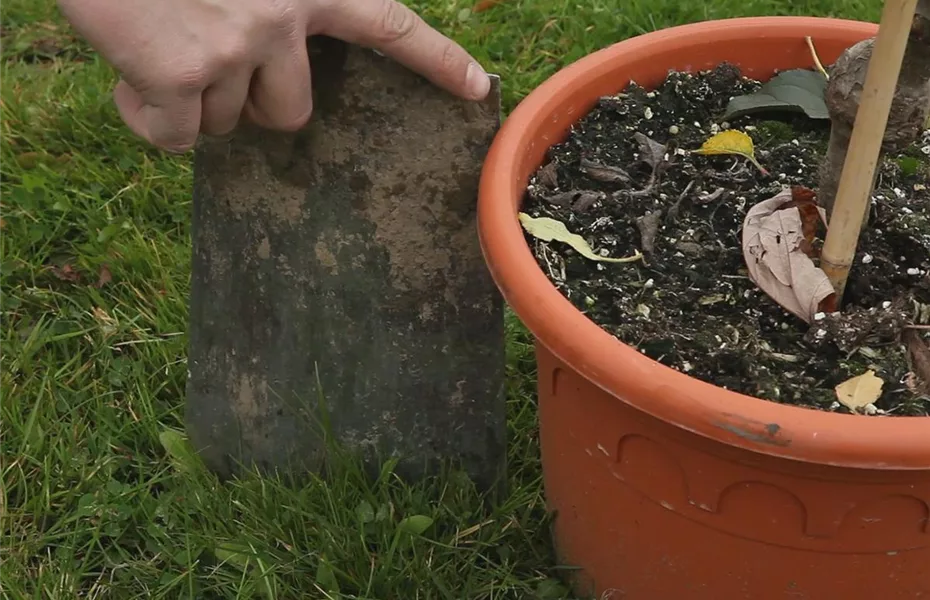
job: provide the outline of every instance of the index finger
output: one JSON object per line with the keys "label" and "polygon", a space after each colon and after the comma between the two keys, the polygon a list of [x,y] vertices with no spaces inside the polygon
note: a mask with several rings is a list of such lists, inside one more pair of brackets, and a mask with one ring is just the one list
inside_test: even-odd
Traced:
{"label": "index finger", "polygon": [[482,67],[462,47],[431,27],[409,8],[395,0],[347,0],[331,3],[319,22],[310,24],[309,34],[318,33],[375,49],[422,75],[437,85],[461,97],[474,100],[483,100],[489,92],[490,80]]}

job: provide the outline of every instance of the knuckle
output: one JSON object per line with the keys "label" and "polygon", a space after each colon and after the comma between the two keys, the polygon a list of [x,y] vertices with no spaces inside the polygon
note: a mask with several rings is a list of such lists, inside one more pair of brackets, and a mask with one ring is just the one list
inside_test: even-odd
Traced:
{"label": "knuckle", "polygon": [[217,69],[223,71],[238,67],[247,61],[249,56],[249,42],[244,34],[230,35],[215,47],[213,61]]}
{"label": "knuckle", "polygon": [[331,15],[340,7],[340,3],[344,0],[315,0],[313,14],[316,20],[327,15]]}
{"label": "knuckle", "polygon": [[294,3],[288,0],[267,0],[262,2],[256,3],[255,9],[257,12],[256,16],[257,20],[262,26],[275,31],[283,31],[289,33],[296,30],[298,17],[297,13],[297,9]]}
{"label": "knuckle", "polygon": [[451,42],[446,44],[440,56],[439,67],[443,72],[454,72],[461,67],[464,67],[464,62],[458,48]]}
{"label": "knuckle", "polygon": [[182,93],[190,93],[199,92],[207,87],[209,83],[209,69],[204,61],[200,61],[190,64],[184,65],[179,68],[175,76],[175,88]]}
{"label": "knuckle", "polygon": [[166,64],[161,68],[151,73],[149,79],[150,83],[149,87],[155,90],[159,90],[184,93],[192,93],[204,89],[208,81],[208,69],[204,61],[192,60],[181,64]]}
{"label": "knuckle", "polygon": [[382,8],[380,12],[381,20],[379,31],[381,37],[380,42],[386,44],[390,44],[410,37],[418,30],[420,21],[418,16],[410,9],[396,0],[383,0]]}
{"label": "knuckle", "polygon": [[302,114],[282,121],[278,126],[282,131],[291,132],[297,131],[304,127],[308,121],[311,115],[311,110],[307,110]]}

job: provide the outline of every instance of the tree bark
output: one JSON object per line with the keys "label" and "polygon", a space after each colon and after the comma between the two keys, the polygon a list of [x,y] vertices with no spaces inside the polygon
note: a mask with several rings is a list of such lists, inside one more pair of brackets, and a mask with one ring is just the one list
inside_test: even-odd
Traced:
{"label": "tree bark", "polygon": [[[831,214],[856,116],[874,42],[874,37],[849,47],[833,65],[825,94],[825,100],[831,117],[831,133],[828,151],[820,170],[818,201]],[[885,133],[883,138],[882,155],[900,152],[915,142],[926,123],[930,109],[930,0],[920,0],[918,3]]]}
{"label": "tree bark", "polygon": [[231,136],[201,140],[195,155],[191,321],[187,418],[189,434],[208,466],[226,477],[246,466],[298,475],[323,468],[330,439],[349,451],[360,453],[374,473],[386,457],[399,458],[397,473],[414,481],[450,461],[463,467],[481,488],[492,487],[503,473],[505,456],[504,349],[502,302],[483,261],[476,230],[477,185],[482,162],[501,120],[498,83],[487,101],[480,104],[456,99],[394,62],[371,51],[326,38],[310,40],[314,85],[314,113],[308,126],[296,133],[275,133],[244,125]]}

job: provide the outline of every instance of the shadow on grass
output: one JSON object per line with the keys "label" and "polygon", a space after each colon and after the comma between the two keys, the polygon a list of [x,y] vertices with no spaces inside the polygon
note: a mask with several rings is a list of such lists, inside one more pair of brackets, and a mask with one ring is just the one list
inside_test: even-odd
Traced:
{"label": "shadow on grass", "polygon": [[[324,433],[326,457],[322,471],[297,476],[243,469],[238,477],[222,482],[206,470],[180,432],[165,431],[160,438],[175,472],[184,476],[179,488],[186,494],[184,514],[173,513],[198,552],[190,561],[187,587],[194,595],[232,591],[276,597],[386,598],[566,598],[567,590],[558,582],[549,540],[549,519],[543,505],[536,443],[532,346],[529,336],[511,315],[508,320],[512,372],[508,397],[511,429],[509,490],[496,499],[479,492],[466,474],[451,465],[416,483],[407,483],[395,473],[396,459],[383,460],[372,473],[371,461],[338,445],[329,434],[325,408],[316,423]],[[191,493],[201,505],[191,511]]]}

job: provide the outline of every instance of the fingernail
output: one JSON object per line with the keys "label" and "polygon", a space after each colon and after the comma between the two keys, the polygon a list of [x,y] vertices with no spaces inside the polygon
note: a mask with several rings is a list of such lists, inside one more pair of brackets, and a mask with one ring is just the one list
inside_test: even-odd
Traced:
{"label": "fingernail", "polygon": [[466,84],[469,95],[476,100],[483,100],[487,95],[490,89],[490,81],[488,76],[481,66],[477,62],[472,62],[467,66],[466,80]]}

